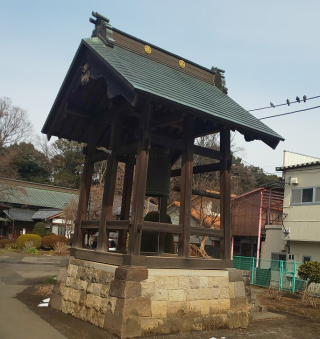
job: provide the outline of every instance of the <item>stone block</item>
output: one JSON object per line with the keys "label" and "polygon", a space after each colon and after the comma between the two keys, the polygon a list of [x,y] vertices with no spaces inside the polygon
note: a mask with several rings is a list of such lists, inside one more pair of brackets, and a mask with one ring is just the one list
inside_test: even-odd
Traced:
{"label": "stone block", "polygon": [[152,296],[152,300],[159,301],[168,301],[168,290],[164,289],[155,289],[155,292],[153,298]]}
{"label": "stone block", "polygon": [[141,295],[145,297],[153,297],[155,293],[155,284],[154,282],[150,282],[144,281],[145,282],[141,282]]}
{"label": "stone block", "polygon": [[189,302],[183,301],[184,302],[178,301],[180,302],[171,302],[167,304],[167,311],[168,317],[172,318],[173,317],[186,317],[189,315],[190,309]]}
{"label": "stone block", "polygon": [[88,282],[86,281],[81,280],[77,279],[75,281],[74,288],[77,290],[82,291],[86,291],[88,284]]}
{"label": "stone block", "polygon": [[208,316],[210,313],[211,300],[200,300],[201,311],[201,315],[204,316]]}
{"label": "stone block", "polygon": [[243,311],[239,313],[240,327],[243,328],[247,328],[249,324],[249,317],[248,312],[244,311]]}
{"label": "stone block", "polygon": [[213,299],[215,300],[210,300],[210,314],[219,314],[220,312],[220,307],[219,300],[217,299]]}
{"label": "stone block", "polygon": [[147,268],[139,267],[134,267],[120,266],[116,268],[115,275],[115,279],[118,280],[129,281],[140,282],[145,280],[148,279],[148,272]]}
{"label": "stone block", "polygon": [[194,300],[198,300],[200,299],[198,293],[199,289],[188,289],[190,290],[186,290],[186,300],[190,301]]}
{"label": "stone block", "polygon": [[171,289],[179,289],[179,280],[177,276],[169,276],[165,278],[165,283],[166,289],[170,290]]}
{"label": "stone block", "polygon": [[69,263],[68,270],[68,274],[67,272],[68,277],[76,278],[77,276],[78,266],[70,264]]}
{"label": "stone block", "polygon": [[235,311],[230,311],[228,314],[229,322],[228,327],[231,328],[240,328],[241,326],[240,318],[239,317],[239,313]]}
{"label": "stone block", "polygon": [[101,297],[104,298],[108,298],[110,289],[110,285],[101,285],[100,294]]}
{"label": "stone block", "polygon": [[161,318],[167,318],[167,302],[165,301],[152,301],[151,304],[151,308],[152,318],[160,319]]}
{"label": "stone block", "polygon": [[106,298],[102,298],[100,306],[100,311],[102,314],[106,314],[108,309],[108,299]]}
{"label": "stone block", "polygon": [[73,303],[78,305],[80,300],[81,295],[81,291],[77,290],[72,290],[71,300]]}
{"label": "stone block", "polygon": [[242,271],[234,268],[228,268],[226,269],[229,273],[229,282],[243,281],[243,275]]}
{"label": "stone block", "polygon": [[140,337],[141,335],[142,330],[141,329],[141,319],[136,317],[129,317],[123,319],[123,323],[121,331],[121,338],[125,338]]}
{"label": "stone block", "polygon": [[88,294],[86,300],[85,304],[86,308],[90,309],[94,309],[93,308],[97,311],[101,310],[100,309],[101,302],[101,298],[97,296],[90,294]]}
{"label": "stone block", "polygon": [[207,315],[202,317],[202,329],[203,331],[207,331],[212,330],[216,328],[216,317],[212,315]]}
{"label": "stone block", "polygon": [[59,311],[61,311],[62,297],[62,296],[56,293],[52,293],[50,296],[50,307]]}
{"label": "stone block", "polygon": [[186,294],[184,290],[168,290],[168,301],[170,302],[185,301],[186,299]]}
{"label": "stone block", "polygon": [[234,287],[234,282],[230,282],[229,285],[229,298],[235,298]]}
{"label": "stone block", "polygon": [[229,290],[229,286],[225,287],[224,287],[220,289],[220,291],[219,298],[222,299],[226,299],[230,298]]}
{"label": "stone block", "polygon": [[85,291],[80,291],[79,305],[81,306],[85,306],[87,295]]}
{"label": "stone block", "polygon": [[189,285],[190,289],[199,289],[200,287],[200,278],[196,276],[193,276],[189,277]]}
{"label": "stone block", "polygon": [[189,289],[189,277],[187,276],[179,276],[178,279],[178,287],[184,289]]}
{"label": "stone block", "polygon": [[[153,335],[153,336],[159,333],[158,331],[159,325],[159,320],[157,319],[141,319],[141,326],[142,336],[146,336]],[[169,325],[169,329],[170,331],[170,327]]]}
{"label": "stone block", "polygon": [[109,295],[114,297],[121,298],[136,298],[141,296],[141,284],[138,282],[129,281],[127,282],[119,280],[113,280],[110,285],[110,290]]}
{"label": "stone block", "polygon": [[99,283],[100,281],[100,277],[101,271],[96,269],[93,269],[93,272],[91,281],[94,283]]}
{"label": "stone block", "polygon": [[200,281],[200,288],[208,288],[209,286],[209,281],[208,277],[199,277]]}
{"label": "stone block", "polygon": [[234,282],[234,290],[235,298],[239,297],[243,297],[247,296],[245,294],[245,287],[243,281],[238,281]]}
{"label": "stone block", "polygon": [[61,312],[67,314],[73,314],[74,312],[74,307],[75,305],[71,302],[63,300],[61,304]]}
{"label": "stone block", "polygon": [[102,290],[102,285],[99,283],[88,283],[87,290],[86,290],[88,294],[93,294],[99,296],[100,296],[101,288]]}
{"label": "stone block", "polygon": [[234,298],[230,299],[230,310],[238,310],[245,309],[247,306],[247,301],[246,297],[241,297],[243,298]]}
{"label": "stone block", "polygon": [[230,309],[230,299],[219,299],[219,305],[220,313],[227,313]]}
{"label": "stone block", "polygon": [[60,289],[61,282],[57,281],[56,282],[53,288],[52,292],[55,293],[59,293],[59,289]]}
{"label": "stone block", "polygon": [[106,300],[108,300],[107,309],[108,312],[115,313],[115,309],[117,300],[118,299],[114,297],[110,297]]}
{"label": "stone block", "polygon": [[195,318],[195,317],[199,317],[201,314],[201,304],[199,300],[195,300],[193,301],[189,301],[189,312],[190,312],[189,316]]}
{"label": "stone block", "polygon": [[117,299],[116,301],[114,313],[126,317],[132,316],[133,317],[151,317],[151,301],[149,297],[138,297],[140,298],[122,299]]}
{"label": "stone block", "polygon": [[202,300],[210,300],[212,296],[212,289],[210,288],[200,288],[198,291],[198,298]]}
{"label": "stone block", "polygon": [[174,317],[170,319],[171,326],[170,327],[171,334],[172,333],[187,333],[192,331],[193,327],[193,322],[189,320],[191,319],[178,317]]}
{"label": "stone block", "polygon": [[212,277],[208,277],[208,287],[213,288],[223,288],[228,286],[229,282],[228,277],[218,277],[214,276]]}
{"label": "stone block", "polygon": [[164,276],[155,276],[155,288],[158,289],[166,289],[166,277]]}
{"label": "stone block", "polygon": [[192,330],[195,331],[202,331],[203,327],[203,322],[201,317],[197,317],[197,318],[190,319],[191,322],[193,319]]}
{"label": "stone block", "polygon": [[72,277],[68,276],[66,280],[66,285],[67,287],[71,287],[74,288],[75,283],[75,279]]}
{"label": "stone block", "polygon": [[218,287],[212,287],[211,290],[211,299],[219,299],[220,295],[220,293],[221,289]]}
{"label": "stone block", "polygon": [[68,274],[68,269],[67,267],[64,267],[60,268],[58,273],[57,276],[57,282],[64,282],[65,284]]}
{"label": "stone block", "polygon": [[75,304],[74,311],[74,316],[79,319],[83,321],[87,320],[86,319],[87,310],[84,306],[76,305]]}
{"label": "stone block", "polygon": [[107,331],[121,338],[122,322],[123,322],[122,317],[122,316],[117,315],[107,312],[105,315],[103,328]]}
{"label": "stone block", "polygon": [[[170,329],[171,323],[169,319],[158,319],[158,323],[157,334],[170,334]],[[143,318],[142,320],[144,320]]]}

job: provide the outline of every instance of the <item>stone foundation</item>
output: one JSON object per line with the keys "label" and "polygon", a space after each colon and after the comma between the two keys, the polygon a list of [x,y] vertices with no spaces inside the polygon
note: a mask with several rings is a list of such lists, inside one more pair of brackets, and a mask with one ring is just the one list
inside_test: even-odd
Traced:
{"label": "stone foundation", "polygon": [[235,269],[221,270],[152,269],[140,267],[115,266],[80,260],[71,259],[60,269],[50,302],[50,306],[65,313],[105,329],[121,338],[145,336],[149,335],[208,330],[215,328],[236,328],[248,326],[248,306],[242,272]]}

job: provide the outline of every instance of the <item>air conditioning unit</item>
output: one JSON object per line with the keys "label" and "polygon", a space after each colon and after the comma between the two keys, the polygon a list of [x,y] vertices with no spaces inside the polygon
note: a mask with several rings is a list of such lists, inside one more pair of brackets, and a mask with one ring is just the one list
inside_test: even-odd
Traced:
{"label": "air conditioning unit", "polygon": [[290,184],[295,185],[299,184],[298,183],[298,178],[296,177],[291,177],[290,180]]}

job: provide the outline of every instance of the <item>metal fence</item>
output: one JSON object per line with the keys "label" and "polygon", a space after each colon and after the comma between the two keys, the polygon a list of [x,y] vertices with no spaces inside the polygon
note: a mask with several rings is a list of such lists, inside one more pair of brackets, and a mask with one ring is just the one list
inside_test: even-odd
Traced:
{"label": "metal fence", "polygon": [[298,268],[302,263],[300,262],[288,261],[265,259],[251,257],[233,256],[233,267],[239,269],[249,271],[251,272],[251,284],[254,285],[269,288],[273,288],[281,290],[296,292],[304,290],[305,281],[298,277]]}

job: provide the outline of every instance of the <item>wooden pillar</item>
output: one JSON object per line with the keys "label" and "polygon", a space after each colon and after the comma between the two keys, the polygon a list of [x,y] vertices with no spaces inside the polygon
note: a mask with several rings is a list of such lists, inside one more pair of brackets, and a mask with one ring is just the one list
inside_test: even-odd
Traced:
{"label": "wooden pillar", "polygon": [[184,120],[184,125],[183,129],[184,141],[186,146],[186,150],[182,152],[181,182],[180,199],[180,203],[179,224],[183,224],[183,233],[179,235],[178,251],[179,257],[188,258],[190,249],[190,232],[191,210],[192,185],[193,165],[193,156],[194,134],[194,122],[192,116],[187,116]]}
{"label": "wooden pillar", "polygon": [[[129,220],[130,214],[131,197],[133,180],[134,168],[135,159],[133,155],[131,155],[128,160],[125,166],[124,183],[122,199],[120,219],[123,220]],[[119,231],[117,250],[124,252],[126,249],[127,235],[127,231]]]}
{"label": "wooden pillar", "polygon": [[231,195],[230,186],[230,170],[231,166],[230,143],[230,129],[221,129],[220,134],[220,150],[222,154],[222,158],[220,162],[220,220],[223,227],[224,233],[224,239],[221,239],[220,244],[220,258],[231,260],[231,222],[230,193]]}
{"label": "wooden pillar", "polygon": [[136,166],[133,193],[132,212],[131,221],[132,225],[129,234],[129,245],[128,254],[133,255],[140,255],[141,239],[143,221],[145,194],[146,186],[149,151],[151,145],[150,138],[150,128],[152,113],[152,107],[151,103],[147,103],[140,117],[140,137],[138,141],[137,150]]}
{"label": "wooden pillar", "polygon": [[81,228],[81,221],[86,219],[87,210],[92,179],[93,170],[94,164],[89,160],[96,152],[96,137],[95,125],[91,125],[89,128],[89,132],[87,146],[87,153],[85,157],[85,161],[80,186],[80,191],[78,205],[77,215],[72,246],[75,248],[82,248],[83,244],[83,236]]}
{"label": "wooden pillar", "polygon": [[[167,197],[162,197],[159,199],[160,203],[160,212],[159,210],[160,216],[160,222],[165,223],[166,223],[167,201]],[[160,232],[159,235],[159,254],[164,253],[165,247],[165,237],[166,233],[162,232]]]}
{"label": "wooden pillar", "polygon": [[105,182],[102,202],[100,222],[99,223],[99,234],[97,244],[97,251],[108,251],[109,247],[108,238],[108,233],[106,230],[106,221],[112,219],[112,211],[115,188],[116,180],[117,173],[118,161],[114,154],[117,147],[121,139],[122,130],[121,117],[118,115],[116,115],[113,120],[111,129],[110,142],[109,148],[110,148],[112,152],[109,156],[107,162],[107,166],[105,178]]}

